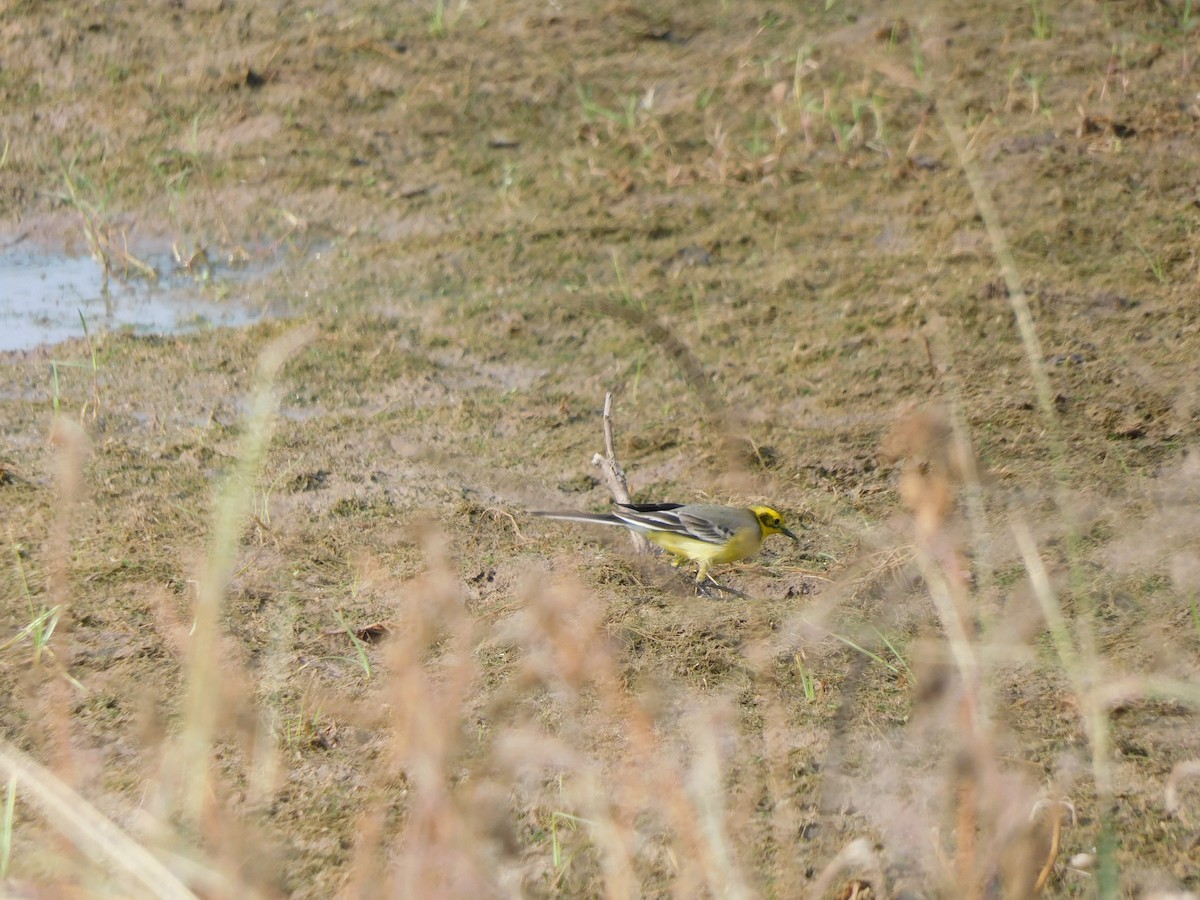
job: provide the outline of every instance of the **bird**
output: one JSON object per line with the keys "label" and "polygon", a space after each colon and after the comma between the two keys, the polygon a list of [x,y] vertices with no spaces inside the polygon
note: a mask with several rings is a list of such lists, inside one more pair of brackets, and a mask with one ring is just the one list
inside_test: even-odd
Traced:
{"label": "bird", "polygon": [[672,565],[678,567],[690,562],[697,562],[696,586],[703,593],[709,584],[725,592],[744,596],[739,592],[718,584],[709,572],[712,566],[736,561],[756,555],[765,537],[775,534],[782,534],[798,542],[797,536],[786,527],[780,513],[768,506],[737,507],[704,503],[681,504],[673,503],[631,504],[617,503],[612,513],[593,513],[569,511],[531,511],[531,515],[568,521],[621,526],[642,534],[649,540],[673,555]]}

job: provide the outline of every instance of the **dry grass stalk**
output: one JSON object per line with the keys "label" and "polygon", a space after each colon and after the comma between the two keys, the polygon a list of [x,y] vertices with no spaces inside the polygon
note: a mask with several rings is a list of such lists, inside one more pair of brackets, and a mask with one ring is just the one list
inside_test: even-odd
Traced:
{"label": "dry grass stalk", "polygon": [[213,514],[210,550],[200,579],[188,653],[188,682],[183,731],[179,738],[178,755],[172,767],[181,812],[186,821],[197,822],[205,817],[214,799],[211,786],[211,750],[220,706],[222,677],[219,658],[218,621],[238,549],[243,520],[251,508],[253,486],[269,441],[278,402],[274,385],[281,367],[315,334],[311,328],[302,328],[282,336],[260,353],[251,411],[238,464],[218,495]]}
{"label": "dry grass stalk", "polygon": [[735,423],[731,420],[728,406],[722,399],[712,376],[681,336],[666,326],[646,310],[631,303],[599,298],[593,302],[598,311],[609,317],[626,323],[642,332],[647,340],[664,358],[674,363],[698,401],[708,434],[718,442],[727,471],[738,472],[744,469],[742,448],[735,436]]}
{"label": "dry grass stalk", "polygon": [[22,795],[34,803],[52,825],[81,851],[101,864],[117,869],[152,896],[183,899],[197,896],[175,874],[134,839],[95,809],[87,800],[30,757],[8,743],[0,743],[0,769],[6,778],[16,778]]}
{"label": "dry grass stalk", "polygon": [[962,737],[955,795],[956,823],[955,881],[965,897],[982,896],[979,874],[980,863],[976,835],[983,823],[978,819],[986,784],[992,780],[988,714],[982,693],[981,666],[974,644],[976,628],[970,602],[966,560],[950,521],[956,507],[959,490],[968,470],[964,462],[968,451],[956,440],[948,417],[940,411],[914,411],[900,420],[885,440],[879,456],[886,462],[905,460],[899,487],[900,498],[913,517],[917,560],[958,671]]}
{"label": "dry grass stalk", "polygon": [[[849,874],[864,876],[871,886],[873,892],[871,897],[885,900],[889,895],[881,862],[868,840],[859,838],[848,843],[820,873],[807,892],[807,896],[813,900],[826,897],[841,878]],[[856,892],[858,887],[852,887]]]}
{"label": "dry grass stalk", "polygon": [[453,787],[465,749],[464,736],[470,726],[465,720],[479,673],[472,653],[479,637],[464,607],[460,582],[451,565],[448,546],[431,523],[421,529],[428,571],[402,592],[397,627],[388,648],[389,685],[387,707],[392,727],[387,778],[410,785],[411,799],[388,881],[394,894],[404,896],[458,896],[487,892],[487,864],[481,856],[490,843],[479,829],[484,823],[470,813],[469,798]]}
{"label": "dry grass stalk", "polygon": [[70,601],[70,588],[67,564],[70,557],[70,537],[72,516],[83,491],[83,468],[89,449],[89,441],[83,427],[63,417],[57,417],[51,426],[50,443],[58,450],[57,459],[56,483],[58,496],[56,505],[57,511],[49,545],[49,592],[52,603],[65,610]]}
{"label": "dry grass stalk", "polygon": [[1190,825],[1191,821],[1187,813],[1183,808],[1179,788],[1182,781],[1200,778],[1200,759],[1192,759],[1176,763],[1173,767],[1164,790],[1164,806],[1169,814],[1178,816],[1181,820]]}

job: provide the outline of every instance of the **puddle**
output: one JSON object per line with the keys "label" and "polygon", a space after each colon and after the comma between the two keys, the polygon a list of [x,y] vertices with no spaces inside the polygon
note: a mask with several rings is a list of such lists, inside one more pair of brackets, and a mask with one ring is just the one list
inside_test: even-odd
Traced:
{"label": "puddle", "polygon": [[0,252],[0,351],[22,350],[84,336],[83,318],[91,335],[128,328],[138,333],[165,334],[210,327],[246,325],[278,311],[247,301],[243,287],[275,266],[275,259],[235,267],[213,263],[202,277],[182,270],[170,253],[145,258],[158,273],[157,281],[140,278],[123,281],[111,276],[105,292],[103,267],[93,258],[10,248]]}

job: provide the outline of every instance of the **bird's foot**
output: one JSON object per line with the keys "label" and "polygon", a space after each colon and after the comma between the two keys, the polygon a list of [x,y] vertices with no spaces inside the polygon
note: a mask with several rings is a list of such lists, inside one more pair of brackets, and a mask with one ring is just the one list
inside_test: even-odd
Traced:
{"label": "bird's foot", "polygon": [[714,597],[713,590],[742,599],[749,599],[748,595],[736,589],[721,584],[715,581],[710,574],[706,581],[696,582],[696,588],[699,595],[709,597]]}

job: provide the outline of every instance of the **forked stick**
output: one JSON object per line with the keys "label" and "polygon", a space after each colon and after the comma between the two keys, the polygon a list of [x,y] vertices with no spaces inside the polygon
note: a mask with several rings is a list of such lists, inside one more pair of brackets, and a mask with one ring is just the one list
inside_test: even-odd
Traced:
{"label": "forked stick", "polygon": [[[626,475],[616,457],[611,413],[613,396],[611,392],[606,392],[603,414],[603,427],[605,446],[605,456],[597,452],[593,457],[592,464],[600,469],[602,478],[616,502],[626,504],[631,502]],[[635,550],[640,553],[649,553],[651,549],[649,541],[639,533],[629,531]]]}

